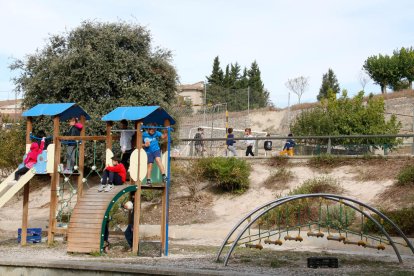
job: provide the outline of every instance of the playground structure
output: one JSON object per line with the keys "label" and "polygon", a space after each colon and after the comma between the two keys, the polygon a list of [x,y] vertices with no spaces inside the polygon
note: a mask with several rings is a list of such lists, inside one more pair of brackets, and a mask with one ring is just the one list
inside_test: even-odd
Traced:
{"label": "playground structure", "polygon": [[[331,194],[319,193],[317,194],[303,194],[288,196],[271,201],[258,207],[246,215],[233,227],[224,240],[217,254],[216,261],[221,261],[221,256],[225,255],[223,265],[227,266],[230,258],[237,246],[243,245],[248,248],[261,249],[275,245],[282,246],[284,242],[303,242],[301,232],[307,229],[306,237],[311,238],[324,238],[345,244],[380,250],[385,250],[387,246],[391,246],[395,253],[399,262],[403,262],[397,246],[408,247],[414,255],[414,247],[398,226],[381,212],[374,208],[357,200],[342,196]],[[402,238],[403,242],[395,241],[384,228],[385,222]],[[368,220],[374,224],[382,235],[367,234],[366,225]],[[352,237],[360,237],[353,241]],[[296,235],[289,235],[294,231]],[[351,214],[358,214],[360,218],[356,216]]]}
{"label": "playground structure", "polygon": [[[48,243],[53,244],[55,234],[66,234],[68,238],[68,251],[82,253],[103,252],[103,232],[108,221],[109,212],[119,198],[123,195],[134,192],[136,195],[134,201],[134,209],[133,252],[138,253],[141,189],[155,189],[162,190],[162,202],[161,243],[164,254],[168,256],[168,199],[170,167],[169,162],[170,153],[171,131],[170,125],[175,123],[174,119],[159,106],[135,107],[119,107],[106,115],[101,119],[106,122],[106,136],[85,136],[85,122],[91,118],[82,108],[73,103],[61,103],[57,104],[40,104],[23,113],[23,117],[27,117],[26,136],[26,153],[30,147],[31,138],[36,138],[31,135],[33,128],[33,118],[39,116],[51,116],[53,120],[53,143],[40,155],[34,168],[21,177],[15,185],[9,187],[8,183],[14,178],[14,172],[0,184],[0,208],[16,194],[24,186],[21,244],[25,246],[27,234],[29,190],[30,180],[37,174],[49,174],[51,178],[51,188],[50,209],[48,233]],[[133,181],[130,186],[126,183],[104,194],[98,193],[96,188],[84,189],[85,184],[88,188],[88,178],[93,175],[100,176],[101,171],[114,155],[112,151],[112,143],[116,136],[112,136],[112,128],[113,122],[123,120],[134,121],[136,134],[136,148],[130,157],[130,176]],[[168,183],[157,185],[161,178],[157,167],[153,165],[152,176],[156,185],[151,187],[142,185],[147,169],[146,154],[142,147],[142,130],[146,128],[145,123],[155,123],[165,127],[156,127],[165,130],[168,134],[168,141],[162,149],[163,155],[162,159],[166,169]],[[76,162],[73,172],[66,173],[58,169],[61,159],[62,145],[67,144],[69,139],[76,148]],[[61,121],[67,120],[74,117],[79,118],[84,127],[81,131],[80,136],[60,136],[59,126]],[[88,175],[84,176],[85,152],[85,145],[88,141],[93,143],[93,165]],[[96,153],[97,141],[105,141],[105,163],[98,167]],[[77,185],[73,185],[74,177]],[[70,205],[76,203],[75,207]]]}

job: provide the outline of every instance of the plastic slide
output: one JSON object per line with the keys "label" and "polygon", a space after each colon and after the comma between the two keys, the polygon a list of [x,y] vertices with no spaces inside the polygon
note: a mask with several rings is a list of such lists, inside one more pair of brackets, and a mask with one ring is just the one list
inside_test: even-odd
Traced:
{"label": "plastic slide", "polygon": [[32,169],[27,172],[27,173],[20,177],[20,178],[17,183],[14,184],[10,186],[9,183],[12,179],[13,181],[14,173],[12,174],[10,179],[10,175],[6,180],[2,182],[0,187],[3,191],[0,192],[0,208],[4,206],[14,195],[32,179],[35,174],[35,173]]}

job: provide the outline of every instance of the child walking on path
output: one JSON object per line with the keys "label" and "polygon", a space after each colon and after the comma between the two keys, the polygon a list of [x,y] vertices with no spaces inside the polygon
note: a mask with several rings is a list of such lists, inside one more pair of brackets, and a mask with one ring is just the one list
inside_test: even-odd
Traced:
{"label": "child walking on path", "polygon": [[[228,151],[232,152],[233,156],[237,156],[236,147],[235,149],[234,143],[236,143],[236,141],[234,139],[233,128],[228,128],[228,133],[226,143]],[[227,152],[226,150],[226,154],[227,156]]]}
{"label": "child walking on path", "polygon": [[16,183],[19,179],[19,178],[30,170],[37,162],[37,158],[39,154],[41,154],[44,148],[45,141],[45,137],[43,137],[41,141],[40,146],[37,142],[33,142],[30,147],[30,151],[28,152],[26,157],[24,160],[24,166],[15,172],[15,177],[13,182],[12,180],[12,183]]}
{"label": "child walking on path", "polygon": [[[245,142],[247,146],[245,154],[247,156],[252,155],[250,156],[254,156],[253,149],[252,151],[255,141],[253,140],[245,140]],[[254,136],[251,133],[251,128],[246,128],[244,138],[251,138]]]}
{"label": "child walking on path", "polygon": [[120,164],[120,159],[117,157],[112,157],[112,166],[107,166],[104,171],[102,177],[101,183],[98,188],[98,192],[102,192],[103,191],[108,192],[113,189],[114,184],[115,185],[121,185],[125,183],[126,179],[126,171],[124,166],[121,162]]}
{"label": "child walking on path", "polygon": [[[147,185],[151,186],[152,184],[151,178],[152,166],[155,161],[158,166],[160,170],[162,175],[163,181],[165,184],[167,182],[167,178],[164,167],[161,161],[161,151],[158,140],[159,138],[164,139],[168,137],[166,133],[163,134],[154,128],[148,128],[143,134],[144,150],[146,151],[148,159],[147,172]],[[153,125],[155,124],[150,124]]]}
{"label": "child walking on path", "polygon": [[[293,156],[294,154],[294,148],[296,145],[295,141],[293,139],[289,138],[286,142],[283,149],[280,153],[280,155],[284,155]],[[291,132],[289,135],[288,133],[288,137],[292,137],[293,136]]]}

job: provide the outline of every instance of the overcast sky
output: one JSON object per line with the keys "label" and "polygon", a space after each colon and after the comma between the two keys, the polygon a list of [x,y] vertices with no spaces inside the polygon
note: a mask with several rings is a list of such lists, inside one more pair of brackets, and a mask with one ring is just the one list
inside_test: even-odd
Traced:
{"label": "overcast sky", "polygon": [[[219,55],[222,65],[237,62],[242,66],[248,67],[254,59],[258,62],[265,86],[270,92],[271,100],[279,107],[286,107],[288,91],[284,83],[290,78],[305,76],[310,78],[310,87],[303,97],[302,102],[314,102],[321,83],[322,75],[332,68],[337,75],[341,88],[347,88],[351,96],[361,89],[358,79],[358,75],[365,60],[368,56],[380,53],[391,54],[396,48],[414,46],[414,0],[346,0],[341,1],[329,0],[278,1],[226,0],[200,0],[148,1],[132,0],[46,0],[42,1],[28,0],[0,0],[0,99],[14,98],[12,75],[8,67],[14,58],[24,58],[26,54],[35,53],[36,49],[43,47],[50,34],[56,34],[78,27],[83,20],[93,20],[105,22],[114,22],[120,20],[136,23],[146,26],[152,33],[154,46],[159,46],[172,50],[174,57],[174,65],[178,72],[182,84],[192,83],[205,80],[205,76],[210,74],[214,57]],[[365,89],[369,92],[379,93],[380,87],[371,82]],[[297,103],[297,98],[292,96],[292,104]]]}

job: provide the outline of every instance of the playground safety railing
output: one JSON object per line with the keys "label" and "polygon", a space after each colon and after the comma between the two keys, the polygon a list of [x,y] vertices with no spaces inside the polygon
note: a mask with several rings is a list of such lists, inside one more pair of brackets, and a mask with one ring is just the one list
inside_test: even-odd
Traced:
{"label": "playground safety railing", "polygon": [[[294,151],[294,156],[313,156],[322,154],[343,155],[357,156],[362,155],[414,155],[414,134],[401,134],[391,135],[385,134],[383,135],[340,135],[318,136],[296,136],[292,137],[282,136],[252,137],[247,139],[243,137],[235,137],[235,146],[238,156],[245,156],[246,144],[246,140],[253,140],[255,143],[253,149],[255,156],[263,157],[266,156],[277,156],[282,150],[287,139],[293,139],[296,144]],[[205,138],[203,139],[180,139],[173,144],[172,157],[206,157],[233,156],[227,149],[226,142],[227,138]],[[272,141],[272,150],[267,152],[264,148],[265,141]]]}

